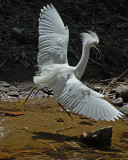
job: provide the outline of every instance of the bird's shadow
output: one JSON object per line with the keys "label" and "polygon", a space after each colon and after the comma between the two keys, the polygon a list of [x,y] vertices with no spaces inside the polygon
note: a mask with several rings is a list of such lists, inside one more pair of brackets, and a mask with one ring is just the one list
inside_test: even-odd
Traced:
{"label": "bird's shadow", "polygon": [[[46,140],[52,140],[58,142],[62,142],[62,143],[67,141],[71,142],[73,141],[79,144],[80,145],[80,149],[79,149],[81,153],[81,149],[89,149],[90,147],[94,149],[94,150],[96,149],[100,151],[118,152],[122,152],[122,151],[117,149],[113,149],[109,146],[111,146],[111,144],[106,145],[104,144],[98,145],[94,143],[94,144],[87,143],[80,138],[76,137],[78,136],[71,137],[73,136],[68,136],[64,135],[51,133],[47,132],[33,132],[34,135],[32,137],[33,140],[41,139]],[[66,148],[68,148],[67,145]]]}
{"label": "bird's shadow", "polygon": [[32,139],[35,140],[40,139],[49,140],[53,140],[58,142],[62,142],[70,140],[78,140],[78,137],[72,137],[64,135],[58,134],[57,132],[57,134],[46,132],[33,132],[34,136],[32,136]]}
{"label": "bird's shadow", "polygon": [[93,125],[93,123],[85,121],[81,121],[80,123],[79,121],[79,124],[84,125]]}

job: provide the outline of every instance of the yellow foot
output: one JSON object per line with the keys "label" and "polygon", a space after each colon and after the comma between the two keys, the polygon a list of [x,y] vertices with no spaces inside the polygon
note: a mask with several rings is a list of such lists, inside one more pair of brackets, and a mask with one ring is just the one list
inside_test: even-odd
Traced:
{"label": "yellow foot", "polygon": [[23,101],[19,103],[18,102],[17,107],[21,107],[26,101]]}
{"label": "yellow foot", "polygon": [[74,116],[69,113],[68,112],[68,116],[67,114],[66,117],[70,117],[72,120],[77,121],[78,119],[74,117]]}
{"label": "yellow foot", "polygon": [[70,114],[70,118],[76,121],[79,120]]}
{"label": "yellow foot", "polygon": [[37,87],[35,85],[31,90],[31,91],[25,100],[17,104],[17,107],[21,107],[28,99],[31,94]]}

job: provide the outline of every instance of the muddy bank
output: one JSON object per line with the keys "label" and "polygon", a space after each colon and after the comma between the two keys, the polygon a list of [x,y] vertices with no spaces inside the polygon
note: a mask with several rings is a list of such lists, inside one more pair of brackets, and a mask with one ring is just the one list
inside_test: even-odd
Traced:
{"label": "muddy bank", "polygon": [[[16,103],[12,102],[0,103],[0,112],[19,112],[24,115],[14,117],[1,115],[0,117],[1,127],[3,127],[2,134],[0,138],[0,158],[7,159],[18,159],[16,160],[22,159],[26,160],[27,159],[76,159],[74,158],[80,159],[84,158],[85,159],[99,159],[97,158],[104,159],[124,159],[124,160],[128,158],[128,138],[127,136],[128,132],[127,127],[128,129],[128,122],[121,119],[114,122],[99,121],[97,122],[91,119],[88,119],[85,117],[74,114],[73,115],[76,119],[75,121],[68,116],[58,105],[54,98],[46,98],[42,99],[38,98],[30,98],[26,104],[21,108],[17,108]],[[97,147],[89,146],[82,142],[79,137],[84,132],[90,132],[97,129],[108,126],[112,126],[113,130],[112,143],[110,147],[106,148],[105,146]]]}

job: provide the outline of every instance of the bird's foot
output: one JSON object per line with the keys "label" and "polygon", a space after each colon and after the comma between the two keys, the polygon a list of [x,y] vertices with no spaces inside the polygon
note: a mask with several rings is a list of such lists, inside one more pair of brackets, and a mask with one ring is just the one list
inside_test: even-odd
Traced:
{"label": "bird's foot", "polygon": [[74,116],[70,114],[71,115],[69,115],[72,120],[77,121],[78,119],[74,117]]}
{"label": "bird's foot", "polygon": [[31,91],[25,100],[20,102],[20,103],[17,104],[17,107],[21,107],[28,99],[33,91],[38,87],[34,86],[31,90]]}
{"label": "bird's foot", "polygon": [[23,100],[25,101],[21,101],[21,102],[17,104],[17,107],[20,107],[27,101]]}

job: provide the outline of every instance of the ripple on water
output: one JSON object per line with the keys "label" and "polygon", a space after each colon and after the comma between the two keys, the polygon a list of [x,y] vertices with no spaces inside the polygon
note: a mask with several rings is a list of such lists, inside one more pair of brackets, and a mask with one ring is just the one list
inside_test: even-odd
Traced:
{"label": "ripple on water", "polygon": [[1,126],[5,119],[4,117],[0,123],[0,138],[2,138],[4,134],[4,127]]}

